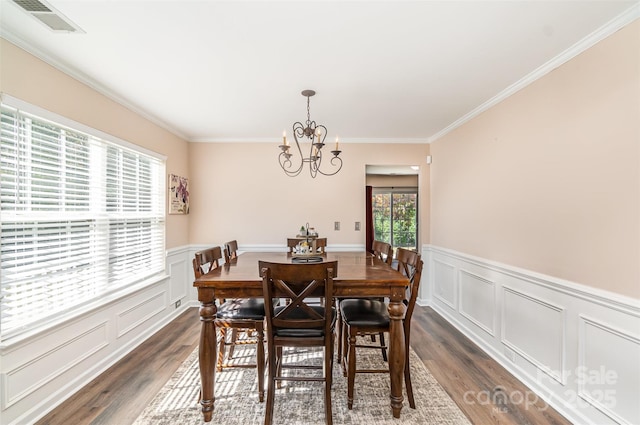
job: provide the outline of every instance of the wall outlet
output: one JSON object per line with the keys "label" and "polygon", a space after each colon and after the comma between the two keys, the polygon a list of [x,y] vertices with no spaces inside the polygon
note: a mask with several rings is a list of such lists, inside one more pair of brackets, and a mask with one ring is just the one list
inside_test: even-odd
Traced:
{"label": "wall outlet", "polygon": [[340,222],[336,221],[335,223],[334,221],[334,230],[339,231],[340,229]]}
{"label": "wall outlet", "polygon": [[355,231],[360,231],[360,222],[355,222]]}
{"label": "wall outlet", "polygon": [[181,303],[181,302],[180,298],[179,300],[175,301],[175,307],[176,309],[180,307]]}

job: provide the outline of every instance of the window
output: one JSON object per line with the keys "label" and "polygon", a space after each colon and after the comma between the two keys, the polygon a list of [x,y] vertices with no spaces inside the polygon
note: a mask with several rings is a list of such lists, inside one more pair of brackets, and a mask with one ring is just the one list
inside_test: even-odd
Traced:
{"label": "window", "polygon": [[417,188],[374,188],[372,203],[374,227],[374,239],[389,243],[394,247],[400,247],[417,250],[417,236],[418,232],[417,219],[418,206],[417,199],[418,197]]}
{"label": "window", "polygon": [[[9,104],[21,102],[15,100],[1,104],[0,150],[1,169],[0,194],[0,278],[1,300],[0,335],[3,339],[47,322],[50,318],[73,312],[110,294],[164,271],[165,215],[165,170],[164,159],[155,154],[129,146],[97,131],[58,117],[56,121],[65,121],[64,125],[41,117],[50,114],[30,105],[19,109]],[[32,109],[40,112],[40,117],[22,110]]]}

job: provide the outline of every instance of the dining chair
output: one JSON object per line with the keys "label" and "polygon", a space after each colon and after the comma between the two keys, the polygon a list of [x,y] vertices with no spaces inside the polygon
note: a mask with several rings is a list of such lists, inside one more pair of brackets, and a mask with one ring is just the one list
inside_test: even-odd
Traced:
{"label": "dining chair", "polygon": [[325,238],[317,238],[315,239],[316,247],[316,253],[323,254],[327,253],[326,252],[327,240],[326,236]]}
{"label": "dining chair", "polygon": [[[385,302],[374,299],[345,299],[340,302],[340,312],[342,319],[342,326],[343,344],[346,350],[341,360],[346,365],[347,375],[347,398],[348,410],[353,408],[355,376],[358,373],[389,373],[389,369],[357,369],[356,358],[356,348],[367,348],[380,349],[380,346],[357,344],[357,337],[372,333],[389,332],[390,322],[388,311],[388,306]],[[415,403],[412,389],[409,360],[411,320],[417,298],[423,266],[421,255],[414,251],[397,247],[396,254],[398,271],[409,278],[410,283],[405,292],[404,304],[406,309],[402,323],[404,332],[405,358],[404,378],[409,406],[415,409]]]}
{"label": "dining chair", "polygon": [[[391,244],[378,240],[373,240],[371,251],[376,258],[377,258],[391,266],[393,259],[393,248]],[[341,318],[340,311],[338,311],[338,323],[337,330],[338,346],[337,350],[339,359],[342,355],[345,348],[343,344]],[[378,335],[380,339],[379,347],[380,347],[382,356],[384,361],[388,361],[384,332],[379,332]],[[372,342],[376,342],[376,333],[370,333],[370,338]],[[372,299],[381,302],[385,299],[377,297]],[[347,372],[345,368],[343,368],[343,373],[346,377]],[[336,303],[339,304],[341,300],[339,298]]]}
{"label": "dining chair", "polygon": [[[233,260],[237,259],[238,253],[237,254],[238,248],[237,240],[232,240],[225,243],[224,246],[223,252],[226,264]],[[230,360],[232,359],[235,352],[235,348],[238,343],[237,343],[239,335],[238,333],[239,329],[237,328],[232,328],[231,333],[231,343],[227,345],[229,345],[229,349],[227,353],[227,359]],[[255,337],[252,330],[248,333]]]}
{"label": "dining chair", "polygon": [[[264,386],[265,364],[264,339],[264,323],[265,311],[263,299],[257,298],[240,298],[238,299],[219,299],[215,321],[215,325],[219,332],[219,348],[216,369],[219,373],[223,368],[240,367],[253,367],[257,368],[259,401],[264,402]],[[195,277],[199,277],[218,267],[223,254],[220,247],[215,247],[196,252],[195,257],[192,261]],[[231,362],[233,354],[233,348],[238,345],[245,345],[248,344],[256,344],[256,362],[252,364],[241,364]],[[232,329],[231,341],[227,341],[227,332],[228,328]],[[244,331],[247,336],[243,338],[239,337],[237,331]],[[229,352],[225,363],[225,352],[228,345]],[[255,335],[249,335],[250,331]]]}
{"label": "dining chair", "polygon": [[196,252],[193,260],[194,272],[197,268],[197,273],[205,274],[214,269],[220,266],[220,261],[223,257],[221,249],[219,246],[216,246]]}
{"label": "dining chair", "polygon": [[287,238],[287,245],[289,252],[289,253],[293,253],[295,248],[298,244],[300,241],[300,239],[298,238]]}
{"label": "dining chair", "polygon": [[372,244],[372,252],[376,257],[390,265],[392,264],[393,258],[393,249],[391,244],[377,240],[374,240]]}
{"label": "dining chair", "polygon": [[[266,315],[266,328],[268,376],[267,395],[264,424],[268,425],[272,424],[276,386],[285,381],[309,381],[324,382],[325,424],[332,425],[331,395],[333,356],[333,333],[335,324],[336,312],[333,306],[333,280],[337,273],[337,261],[318,263],[295,263],[287,264],[259,261],[259,269],[261,274]],[[301,364],[284,363],[283,352],[284,347],[321,347],[323,352],[323,364]],[[284,375],[282,369],[318,369],[322,371],[321,376],[295,373]],[[291,302],[282,306],[274,305],[273,300],[281,296],[289,298]],[[323,297],[326,301],[321,305],[316,304],[317,297]]]}
{"label": "dining chair", "polygon": [[237,240],[231,240],[233,241],[229,241],[224,244],[224,251],[225,263],[227,263],[234,259],[236,259],[238,255],[237,250],[238,252],[238,245]]}

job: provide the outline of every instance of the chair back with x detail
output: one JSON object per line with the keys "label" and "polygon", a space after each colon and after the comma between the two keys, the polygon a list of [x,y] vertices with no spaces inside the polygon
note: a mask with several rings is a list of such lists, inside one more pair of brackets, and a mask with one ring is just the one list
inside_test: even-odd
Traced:
{"label": "chair back with x detail", "polygon": [[238,255],[238,245],[237,240],[233,240],[225,243],[224,247],[224,251],[225,263],[229,263],[232,260],[236,259]]}
{"label": "chair back with x detail", "polygon": [[377,240],[374,240],[372,244],[372,252],[376,257],[390,265],[391,265],[393,258],[393,249],[391,244]]}
{"label": "chair back with x detail", "polygon": [[[333,336],[336,314],[333,304],[333,279],[337,273],[337,261],[318,263],[295,263],[287,264],[259,261],[259,268],[263,281],[263,294],[265,306],[268,360],[268,373],[267,402],[265,412],[264,425],[270,425],[272,421],[276,385],[284,381],[318,381],[325,383],[325,420],[328,425],[332,424],[331,394],[333,355]],[[283,359],[283,351],[284,347],[321,347],[323,352],[323,365],[284,364]],[[292,369],[321,369],[322,375],[282,375],[283,368]],[[277,306],[272,301],[279,297],[289,298],[290,302],[282,306]],[[317,304],[317,297],[325,298],[321,306]]]}
{"label": "chair back with x detail", "polygon": [[327,238],[317,238],[315,239],[316,253],[322,254],[326,254]]}
{"label": "chair back with x detail", "polygon": [[192,261],[195,275],[196,278],[201,276],[216,268],[220,266],[220,261],[223,257],[221,248],[219,246],[215,246],[210,248],[199,251],[195,253],[195,257]]}

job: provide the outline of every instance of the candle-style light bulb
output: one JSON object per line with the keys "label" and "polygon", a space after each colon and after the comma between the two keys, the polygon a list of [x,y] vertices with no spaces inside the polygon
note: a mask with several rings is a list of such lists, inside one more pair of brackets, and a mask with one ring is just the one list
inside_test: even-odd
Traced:
{"label": "candle-style light bulb", "polygon": [[286,132],[287,131],[283,131],[283,144],[286,145],[287,145]]}
{"label": "candle-style light bulb", "polygon": [[337,136],[336,135],[336,140],[335,149],[336,151],[339,150],[339,140]]}

